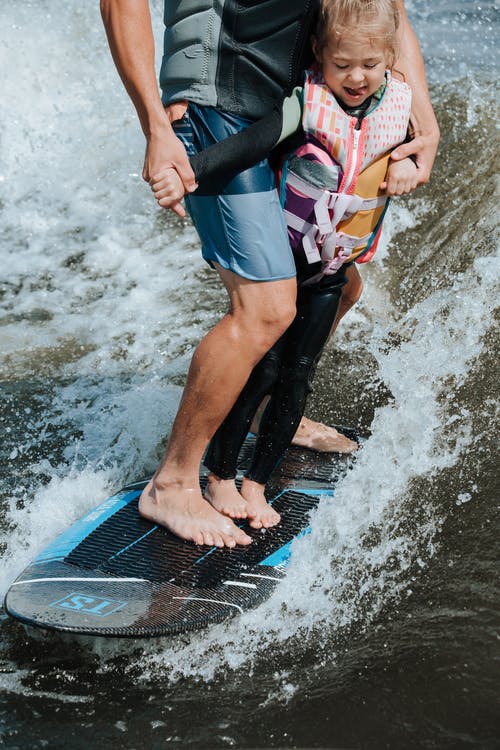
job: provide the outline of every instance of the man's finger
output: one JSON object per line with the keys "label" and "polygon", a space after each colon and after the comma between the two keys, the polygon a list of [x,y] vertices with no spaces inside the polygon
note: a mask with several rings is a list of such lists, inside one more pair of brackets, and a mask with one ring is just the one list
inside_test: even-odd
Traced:
{"label": "man's finger", "polygon": [[188,162],[187,166],[180,164],[175,164],[176,170],[183,184],[186,191],[190,193],[195,191],[198,186],[195,177],[194,173]]}
{"label": "man's finger", "polygon": [[399,161],[413,154],[417,154],[420,148],[419,138],[415,138],[407,143],[402,144],[392,151],[390,155],[391,159]]}

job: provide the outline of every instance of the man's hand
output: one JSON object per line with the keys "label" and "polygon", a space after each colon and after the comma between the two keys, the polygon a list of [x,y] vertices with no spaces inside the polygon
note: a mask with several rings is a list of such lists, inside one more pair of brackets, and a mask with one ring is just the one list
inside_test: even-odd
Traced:
{"label": "man's hand", "polygon": [[411,159],[406,158],[400,161],[395,161],[389,164],[386,179],[381,185],[380,188],[385,191],[388,196],[398,196],[410,193],[418,186],[417,173],[417,167]]}
{"label": "man's hand", "polygon": [[417,185],[427,184],[429,182],[431,170],[436,156],[440,135],[436,122],[435,130],[426,134],[419,135],[409,142],[401,145],[391,152],[391,159],[395,162],[401,161],[413,153],[416,157]]}

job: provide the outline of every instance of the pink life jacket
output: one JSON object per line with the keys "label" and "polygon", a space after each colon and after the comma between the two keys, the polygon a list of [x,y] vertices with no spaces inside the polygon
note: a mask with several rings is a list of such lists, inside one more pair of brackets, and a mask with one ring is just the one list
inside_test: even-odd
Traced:
{"label": "pink life jacket", "polygon": [[324,81],[318,69],[314,68],[306,72],[303,94],[303,111],[302,120],[306,141],[284,164],[281,176],[280,191],[291,245],[294,252],[299,273],[305,270],[305,264],[321,263],[321,270],[304,283],[313,283],[324,275],[335,273],[344,262],[368,262],[375,253],[388,200],[378,189],[386,174],[391,150],[405,140],[409,121],[411,102],[411,91],[409,86],[392,78],[387,71],[387,83],[379,103],[362,119],[360,127],[356,129],[358,120],[344,111]]}

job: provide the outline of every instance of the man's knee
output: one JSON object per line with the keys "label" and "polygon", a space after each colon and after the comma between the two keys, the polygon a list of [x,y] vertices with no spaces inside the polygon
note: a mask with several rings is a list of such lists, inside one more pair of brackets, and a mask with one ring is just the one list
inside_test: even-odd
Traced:
{"label": "man's knee", "polygon": [[251,322],[251,327],[255,342],[259,345],[263,352],[267,352],[289,328],[296,315],[296,309],[295,304],[291,304],[278,310],[260,309]]}
{"label": "man's knee", "polygon": [[265,330],[272,331],[274,335],[278,338],[287,330],[295,318],[297,310],[295,298],[284,300],[280,304],[275,306],[271,304],[266,307],[263,306],[258,312],[258,324]]}
{"label": "man's knee", "polygon": [[294,279],[278,285],[261,285],[257,288],[251,288],[232,308],[231,313],[239,328],[246,333],[247,339],[263,353],[267,352],[289,327],[295,318],[296,312],[296,288]]}
{"label": "man's knee", "polygon": [[245,337],[251,349],[257,354],[259,359],[280,337],[287,329],[295,317],[296,311],[296,282],[295,278],[264,282],[256,282],[243,279],[232,272],[216,267],[226,287],[230,300],[230,310],[229,314],[234,323],[239,334]]}

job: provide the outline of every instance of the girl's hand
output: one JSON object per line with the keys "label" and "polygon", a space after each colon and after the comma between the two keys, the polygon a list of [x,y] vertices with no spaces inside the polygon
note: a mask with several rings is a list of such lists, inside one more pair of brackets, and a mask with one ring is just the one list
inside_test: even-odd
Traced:
{"label": "girl's hand", "polygon": [[417,167],[411,159],[406,158],[400,161],[394,161],[390,163],[387,171],[386,180],[381,184],[380,189],[384,191],[389,196],[397,196],[407,194],[413,191],[419,183]]}
{"label": "girl's hand", "polygon": [[[180,203],[186,192],[182,181],[177,171],[174,167],[166,167],[152,177],[149,181],[150,186],[155,198],[160,206],[164,208],[169,208]],[[184,216],[186,212],[177,210],[178,215]]]}
{"label": "girl's hand", "polygon": [[432,118],[433,122],[430,123],[428,132],[416,136],[410,141],[399,146],[391,152],[391,161],[398,162],[405,159],[412,154],[416,157],[417,167],[417,185],[423,185],[428,183],[438,147],[440,135],[439,128],[433,114],[431,109]]}

